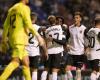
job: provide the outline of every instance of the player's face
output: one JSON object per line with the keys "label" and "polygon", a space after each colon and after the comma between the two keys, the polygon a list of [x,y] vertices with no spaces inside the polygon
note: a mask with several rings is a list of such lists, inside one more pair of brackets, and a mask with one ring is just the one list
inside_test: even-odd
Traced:
{"label": "player's face", "polygon": [[59,18],[56,22],[57,24],[62,25],[62,19]]}
{"label": "player's face", "polygon": [[24,1],[27,5],[29,2],[29,0],[21,0]]}
{"label": "player's face", "polygon": [[26,3],[29,3],[29,0],[26,0]]}
{"label": "player's face", "polygon": [[80,15],[75,15],[74,18],[75,24],[77,24],[81,22],[81,18]]}

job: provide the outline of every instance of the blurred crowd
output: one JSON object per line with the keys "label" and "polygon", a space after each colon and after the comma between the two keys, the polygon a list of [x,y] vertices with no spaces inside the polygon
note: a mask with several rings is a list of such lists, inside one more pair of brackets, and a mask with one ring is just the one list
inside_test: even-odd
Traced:
{"label": "blurred crowd", "polygon": [[[29,4],[31,8],[31,10],[37,13],[38,15],[38,24],[42,25],[46,24],[46,22],[48,15],[52,14],[59,15],[63,17],[64,17],[65,21],[65,22],[67,25],[71,25],[73,23],[72,20],[73,18],[72,14],[73,16],[74,11],[78,10],[82,12],[84,16],[83,17],[84,21],[83,19],[85,25],[88,26],[89,22],[91,22],[94,18],[94,16],[99,14],[100,12],[100,0],[30,0],[30,4]],[[9,8],[11,7],[15,0],[0,0],[0,27],[2,27],[4,21],[6,16],[6,14]]]}
{"label": "blurred crowd", "polygon": [[[73,13],[76,11],[80,11],[82,12],[84,16],[83,17],[83,22],[86,27],[90,27],[92,23],[92,21],[94,18],[96,16],[100,14],[100,0],[30,0],[30,5],[29,3],[32,12],[36,12],[38,16],[38,22],[37,22],[38,24],[43,26],[47,24],[47,17],[52,14],[58,16],[56,15],[61,16],[64,18],[65,22],[65,24],[69,25],[68,26],[73,24]],[[0,0],[0,39],[1,41],[1,37],[4,20],[5,20],[8,9],[11,7],[15,0]],[[4,61],[5,57],[8,57],[8,55],[4,57],[0,57],[2,58],[0,61],[1,64],[3,59]]]}
{"label": "blurred crowd", "polygon": [[[68,26],[72,24],[73,22],[73,13],[76,11],[81,11],[83,15],[83,22],[86,27],[91,27],[92,19],[93,21],[94,17],[98,15],[99,13],[100,15],[100,0],[30,0],[30,5],[29,3],[32,12],[36,12],[38,16],[38,24],[43,26],[47,24],[47,17],[52,14],[55,15],[62,16],[64,18],[65,22],[65,24],[69,25]],[[1,39],[2,30],[3,26],[3,23],[5,20],[8,9],[11,7],[16,0],[0,0],[0,41]]]}

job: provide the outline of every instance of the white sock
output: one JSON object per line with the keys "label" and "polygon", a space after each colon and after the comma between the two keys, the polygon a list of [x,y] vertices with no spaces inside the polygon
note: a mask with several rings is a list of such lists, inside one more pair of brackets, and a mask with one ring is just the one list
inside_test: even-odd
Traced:
{"label": "white sock", "polygon": [[52,80],[57,80],[57,72],[52,72]]}
{"label": "white sock", "polygon": [[35,71],[36,72],[32,72],[32,80],[37,80],[37,72]]}
{"label": "white sock", "polygon": [[77,80],[81,80],[81,70],[76,70],[76,78]]}
{"label": "white sock", "polygon": [[43,71],[41,75],[41,80],[46,80],[47,78],[48,71],[47,73],[47,71]]}
{"label": "white sock", "polygon": [[97,80],[97,75],[95,73],[91,73],[90,80]]}
{"label": "white sock", "polygon": [[73,76],[71,72],[72,71],[68,71],[66,72],[68,80],[73,80]]}

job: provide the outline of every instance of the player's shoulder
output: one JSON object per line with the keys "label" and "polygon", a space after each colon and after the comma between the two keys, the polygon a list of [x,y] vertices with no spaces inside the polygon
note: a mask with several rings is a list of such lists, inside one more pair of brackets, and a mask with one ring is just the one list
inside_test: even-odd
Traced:
{"label": "player's shoulder", "polygon": [[25,10],[30,10],[30,8],[26,5],[20,2],[18,3],[17,3],[11,7],[8,11],[8,12],[17,11],[21,12]]}
{"label": "player's shoulder", "polygon": [[82,24],[81,23],[81,28],[84,29],[86,29],[86,26]]}
{"label": "player's shoulder", "polygon": [[88,31],[100,31],[100,29],[98,28],[92,28]]}
{"label": "player's shoulder", "polygon": [[95,30],[95,28],[90,28],[90,30],[88,31]]}
{"label": "player's shoulder", "polygon": [[90,29],[87,33],[88,36],[93,37],[94,37],[97,32],[96,32],[95,28],[90,28]]}
{"label": "player's shoulder", "polygon": [[98,28],[91,28],[90,31],[94,31],[96,33],[100,32],[100,29]]}
{"label": "player's shoulder", "polygon": [[68,27],[70,28],[74,28],[76,26],[73,24]]}

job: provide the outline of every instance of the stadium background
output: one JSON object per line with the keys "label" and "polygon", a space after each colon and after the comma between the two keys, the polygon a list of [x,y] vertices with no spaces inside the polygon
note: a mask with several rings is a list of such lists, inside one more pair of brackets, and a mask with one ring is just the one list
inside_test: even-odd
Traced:
{"label": "stadium background", "polygon": [[[47,24],[47,19],[48,15],[52,14],[57,15],[58,15],[62,16],[65,20],[65,22],[68,26],[72,24],[73,22],[73,16],[72,16],[74,12],[74,11],[79,10],[77,11],[81,11],[84,16],[83,17],[83,23],[86,27],[90,28],[89,27],[93,26],[92,22],[95,16],[99,14],[100,14],[100,0],[30,0],[30,4],[29,4],[31,8],[31,10],[37,13],[38,15],[38,19],[37,24],[44,26]],[[0,0],[0,43],[1,41],[1,36],[3,29],[3,24],[6,17],[7,12],[9,8],[13,5],[16,0]],[[11,58],[10,58],[9,54],[4,55],[0,54],[0,72],[2,71],[5,66],[6,65],[7,65]],[[18,69],[16,70],[12,76],[12,79],[10,78],[9,80],[23,80],[19,78],[21,78],[21,76],[18,77],[17,75],[20,75],[21,75],[21,73],[19,74],[20,70],[21,69]],[[89,79],[88,75],[85,75],[85,76],[84,80],[88,80]],[[15,73],[16,71],[16,75],[17,74],[15,77]],[[9,53],[9,52],[10,51],[6,52]]]}

